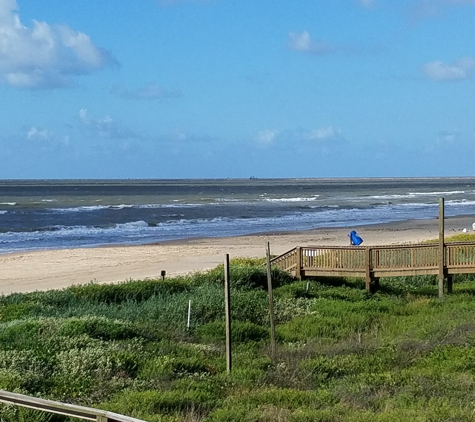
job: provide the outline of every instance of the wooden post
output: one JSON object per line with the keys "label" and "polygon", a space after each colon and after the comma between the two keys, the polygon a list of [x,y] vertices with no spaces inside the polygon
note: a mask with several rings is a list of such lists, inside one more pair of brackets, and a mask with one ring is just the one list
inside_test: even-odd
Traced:
{"label": "wooden post", "polygon": [[106,416],[98,415],[96,421],[97,422],[108,422],[108,418]]}
{"label": "wooden post", "polygon": [[296,278],[300,280],[301,280],[302,257],[302,249],[301,247],[297,247],[296,250]]}
{"label": "wooden post", "polygon": [[231,374],[232,366],[232,357],[231,326],[231,315],[230,292],[230,281],[229,258],[229,254],[225,254],[224,270],[225,292],[225,305],[226,327],[226,354],[227,372]]}
{"label": "wooden post", "polygon": [[444,289],[445,267],[444,240],[444,198],[439,198],[439,241],[438,262],[439,266],[438,279],[439,294],[439,298],[442,299],[444,295]]}
{"label": "wooden post", "polygon": [[453,292],[453,275],[449,275],[451,276],[447,276],[447,292],[448,294],[452,294]]}
{"label": "wooden post", "polygon": [[276,353],[275,329],[274,314],[273,292],[271,270],[270,255],[270,244],[271,243],[267,242],[267,250],[266,254],[267,260],[267,282],[268,286],[269,306],[270,327],[271,345],[271,356],[273,361],[275,361]]}
{"label": "wooden post", "polygon": [[380,286],[380,278],[378,277],[376,278],[374,278],[374,292],[378,291]]}
{"label": "wooden post", "polygon": [[365,287],[367,292],[371,292],[371,249],[367,246],[365,253],[365,273],[366,271],[365,280]]}

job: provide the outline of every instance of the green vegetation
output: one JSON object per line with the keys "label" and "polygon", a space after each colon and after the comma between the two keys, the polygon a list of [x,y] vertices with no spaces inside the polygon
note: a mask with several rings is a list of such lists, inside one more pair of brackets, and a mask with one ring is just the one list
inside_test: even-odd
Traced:
{"label": "green vegetation", "polygon": [[[457,233],[457,234],[445,237],[445,242],[471,242],[475,241],[475,233]],[[436,243],[440,240],[438,238],[434,238],[429,240],[423,243]]]}
{"label": "green vegetation", "polygon": [[[306,282],[295,281],[285,273],[274,271],[277,353],[275,361],[270,356],[266,272],[261,260],[231,260],[233,336],[233,373],[226,374],[223,275],[222,266],[207,272],[167,280],[131,281],[118,285],[91,284],[54,291],[0,296],[0,389],[110,410],[152,422],[205,421],[217,422],[412,421],[473,421],[475,396],[475,278],[466,275],[455,278],[454,294],[441,301],[437,298],[436,278],[430,277],[380,279],[380,291],[371,296],[364,289],[364,281],[357,279],[324,279],[312,282],[307,292]],[[0,410],[0,421],[62,422],[69,419],[4,405]],[[192,300],[191,328],[186,328],[188,300]]]}

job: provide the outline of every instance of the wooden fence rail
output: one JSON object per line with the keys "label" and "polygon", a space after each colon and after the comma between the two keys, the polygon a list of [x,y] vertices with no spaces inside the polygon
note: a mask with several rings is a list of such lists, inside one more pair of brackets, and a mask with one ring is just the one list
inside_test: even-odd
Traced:
{"label": "wooden fence rail", "polygon": [[0,402],[13,405],[32,409],[45,412],[63,415],[89,421],[104,422],[145,422],[145,421],[130,417],[92,408],[78,406],[29,396],[0,390]]}
{"label": "wooden fence rail", "polygon": [[325,276],[352,276],[365,278],[367,291],[369,291],[372,282],[377,282],[380,277],[412,276],[423,275],[442,275],[446,279],[449,292],[452,286],[452,275],[463,273],[475,273],[475,242],[456,242],[443,244],[443,252],[439,244],[425,244],[378,246],[364,247],[357,246],[339,247],[297,247],[273,259],[272,265],[285,271],[289,272],[298,278]]}

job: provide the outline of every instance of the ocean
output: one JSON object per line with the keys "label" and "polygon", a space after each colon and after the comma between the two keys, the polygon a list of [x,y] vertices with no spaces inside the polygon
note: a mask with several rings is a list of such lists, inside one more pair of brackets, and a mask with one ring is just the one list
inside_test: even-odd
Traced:
{"label": "ocean", "polygon": [[126,244],[142,244],[201,237],[217,237],[299,230],[328,227],[343,227],[354,228],[362,225],[437,217],[439,197],[445,198],[445,216],[475,215],[475,178],[433,178],[259,179],[161,180],[0,180],[0,253],[41,249],[54,249]]}

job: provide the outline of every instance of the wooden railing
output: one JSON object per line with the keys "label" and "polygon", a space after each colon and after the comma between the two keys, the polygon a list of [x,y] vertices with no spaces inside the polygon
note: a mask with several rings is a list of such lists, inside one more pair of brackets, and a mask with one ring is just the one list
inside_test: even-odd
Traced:
{"label": "wooden railing", "polygon": [[419,244],[361,247],[357,246],[339,247],[297,247],[286,253],[272,260],[272,265],[290,273],[299,278],[322,276],[347,276],[364,277],[366,281],[366,288],[370,290],[370,284],[381,277],[426,275],[431,274],[442,276],[448,280],[449,289],[451,289],[451,275],[462,273],[475,273],[475,242],[444,243],[442,252],[440,244]]}
{"label": "wooden railing", "polygon": [[299,255],[297,249],[299,248],[295,248],[279,256],[272,259],[272,263],[277,267],[283,270],[283,271],[294,272],[297,270],[297,264]]}
{"label": "wooden railing", "polygon": [[92,408],[78,406],[29,396],[0,390],[0,402],[13,405],[50,413],[59,414],[84,420],[100,422],[145,422],[145,421],[130,417],[117,414],[110,412]]}

